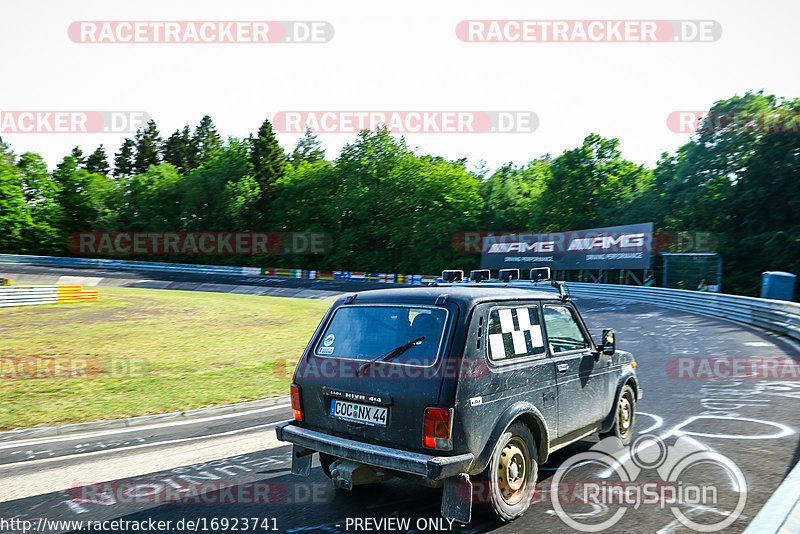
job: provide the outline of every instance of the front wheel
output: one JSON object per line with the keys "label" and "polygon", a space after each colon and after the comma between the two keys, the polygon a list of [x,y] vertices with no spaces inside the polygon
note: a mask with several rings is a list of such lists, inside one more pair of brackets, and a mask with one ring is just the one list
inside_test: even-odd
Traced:
{"label": "front wheel", "polygon": [[615,415],[614,424],[608,432],[599,433],[601,438],[616,436],[625,447],[630,444],[632,437],[635,420],[635,395],[632,388],[628,385],[624,385],[617,403]]}
{"label": "front wheel", "polygon": [[486,470],[477,477],[480,484],[486,484],[486,491],[481,492],[486,498],[486,502],[477,504],[485,509],[491,510],[501,521],[508,522],[520,516],[528,509],[535,496],[535,486],[538,476],[537,451],[536,444],[528,427],[523,422],[515,422],[503,434],[497,442]]}

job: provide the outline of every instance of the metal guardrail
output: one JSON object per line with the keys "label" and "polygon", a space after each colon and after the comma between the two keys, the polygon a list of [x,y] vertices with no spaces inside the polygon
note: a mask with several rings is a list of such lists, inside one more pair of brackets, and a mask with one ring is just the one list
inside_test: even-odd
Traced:
{"label": "metal guardrail", "polygon": [[46,304],[61,302],[97,301],[98,297],[98,290],[83,290],[80,285],[12,285],[0,287],[0,307]]}
{"label": "metal guardrail", "polygon": [[567,283],[566,286],[572,295],[639,302],[658,305],[731,320],[777,332],[800,340],[800,303],[742,296],[665,288],[585,283]]}
{"label": "metal guardrail", "polygon": [[180,272],[190,273],[239,275],[250,276],[260,274],[261,269],[256,267],[220,266],[158,262],[132,261],[108,259],[80,258],[20,255],[0,254],[0,263],[20,263],[37,265],[94,268],[102,268],[131,271]]}
{"label": "metal guardrail", "polygon": [[[777,332],[800,340],[800,303],[714,293],[652,287],[570,282],[566,285],[573,295],[647,303],[731,320]],[[262,269],[255,267],[240,267],[101,259],[0,254],[0,263],[22,263],[26,264],[159,272],[176,272],[254,276],[264,275],[264,271],[274,271],[276,276],[297,276],[296,272],[287,274],[279,271],[299,271],[290,269]],[[405,283],[417,283],[434,277],[411,278]],[[336,271],[329,274],[334,278]],[[525,284],[517,282],[512,285]]]}
{"label": "metal guardrail", "polygon": [[126,271],[172,272],[218,275],[261,276],[273,276],[283,278],[300,278],[330,280],[350,280],[387,283],[417,284],[424,280],[434,281],[434,277],[410,274],[378,273],[343,271],[327,271],[281,268],[267,268],[174,263],[85,258],[39,256],[0,254],[0,263],[16,263],[49,266],[59,266],[75,268],[102,268]]}

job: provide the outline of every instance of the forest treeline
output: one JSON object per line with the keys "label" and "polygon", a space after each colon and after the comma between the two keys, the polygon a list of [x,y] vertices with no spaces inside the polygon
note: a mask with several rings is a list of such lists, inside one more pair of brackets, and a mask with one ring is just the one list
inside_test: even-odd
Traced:
{"label": "forest treeline", "polygon": [[[466,159],[452,160],[420,153],[386,130],[362,131],[335,156],[327,158],[317,137],[309,130],[289,153],[280,146],[268,119],[255,134],[243,139],[221,139],[210,116],[163,137],[153,121],[110,154],[102,145],[87,155],[77,147],[50,171],[42,157],[34,152],[16,153],[0,139],[0,251],[7,253],[67,255],[67,238],[72,232],[97,231],[224,231],[327,232],[333,239],[331,252],[325,256],[199,257],[147,258],[168,261],[409,273],[435,273],[446,267],[477,268],[481,256],[462,253],[452,240],[461,231],[562,231],[652,221],[660,231],[713,232],[723,258],[725,291],[756,295],[761,270],[800,271],[800,135],[775,128],[746,128],[740,117],[779,116],[783,122],[800,117],[800,101],[752,92],[716,102],[711,109],[715,124],[702,124],[690,141],[671,154],[663,153],[653,170],[622,158],[618,140],[590,134],[579,145],[556,156],[543,155],[521,165],[509,163],[490,173],[484,165],[467,169]],[[738,120],[718,120],[733,115]]]}

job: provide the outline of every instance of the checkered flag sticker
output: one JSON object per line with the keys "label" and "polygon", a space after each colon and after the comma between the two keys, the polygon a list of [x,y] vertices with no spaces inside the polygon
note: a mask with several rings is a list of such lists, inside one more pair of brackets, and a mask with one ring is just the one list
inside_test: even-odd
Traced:
{"label": "checkered flag sticker", "polygon": [[536,308],[495,309],[490,314],[488,327],[490,352],[493,360],[509,358],[514,358],[544,353],[544,342]]}

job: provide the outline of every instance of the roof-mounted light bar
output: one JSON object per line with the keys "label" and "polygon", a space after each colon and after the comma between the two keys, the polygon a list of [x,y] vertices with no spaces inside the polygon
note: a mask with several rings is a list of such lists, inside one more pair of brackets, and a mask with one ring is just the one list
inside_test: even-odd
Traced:
{"label": "roof-mounted light bar", "polygon": [[463,270],[443,270],[441,277],[444,282],[460,282],[463,280],[464,276]]}
{"label": "roof-mounted light bar", "polygon": [[541,267],[539,268],[534,268],[530,270],[530,281],[533,283],[550,280],[551,278],[551,269],[548,267]]}
{"label": "roof-mounted light bar", "polygon": [[470,270],[470,280],[477,282],[487,281],[491,279],[491,271],[488,269],[483,269],[479,270]]}
{"label": "roof-mounted light bar", "polygon": [[514,280],[520,280],[520,269],[500,269],[498,276],[499,280],[503,282],[508,282]]}

